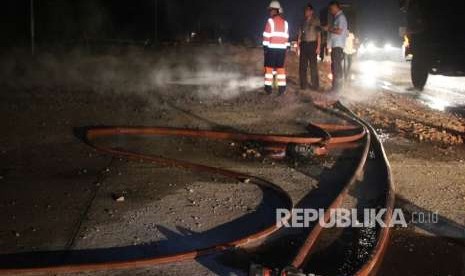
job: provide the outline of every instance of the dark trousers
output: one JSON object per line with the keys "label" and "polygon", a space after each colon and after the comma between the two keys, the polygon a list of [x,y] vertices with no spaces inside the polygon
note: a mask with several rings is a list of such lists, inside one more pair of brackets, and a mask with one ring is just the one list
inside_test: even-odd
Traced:
{"label": "dark trousers", "polygon": [[343,67],[344,53],[342,48],[338,47],[333,47],[331,53],[331,68],[333,80],[332,81],[333,90],[339,90],[341,87],[343,79]]}
{"label": "dark trousers", "polygon": [[327,44],[325,43],[321,43],[320,50],[320,55],[319,55],[321,60],[324,60],[326,53],[327,48]]}
{"label": "dark trousers", "polygon": [[346,79],[350,79],[350,73],[352,65],[352,54],[345,54],[344,59],[344,78]]}
{"label": "dark trousers", "polygon": [[265,46],[264,51],[265,90],[269,94],[272,92],[273,84],[276,78],[276,83],[278,87],[280,94],[284,94],[286,90],[286,73],[285,69],[286,49],[270,49]]}
{"label": "dark trousers", "polygon": [[300,49],[300,62],[299,66],[300,76],[300,85],[302,89],[306,89],[308,84],[307,76],[308,66],[310,66],[311,80],[312,88],[317,89],[319,88],[319,79],[317,61],[317,56],[316,52],[317,48],[317,41],[313,42],[302,42]]}

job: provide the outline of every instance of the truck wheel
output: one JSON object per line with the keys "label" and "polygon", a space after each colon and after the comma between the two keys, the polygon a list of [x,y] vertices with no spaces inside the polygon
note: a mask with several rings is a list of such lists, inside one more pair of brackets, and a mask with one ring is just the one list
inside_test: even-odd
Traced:
{"label": "truck wheel", "polygon": [[428,59],[422,56],[423,55],[414,54],[413,57],[411,65],[411,77],[413,85],[416,89],[423,90],[428,78],[429,70],[429,64]]}

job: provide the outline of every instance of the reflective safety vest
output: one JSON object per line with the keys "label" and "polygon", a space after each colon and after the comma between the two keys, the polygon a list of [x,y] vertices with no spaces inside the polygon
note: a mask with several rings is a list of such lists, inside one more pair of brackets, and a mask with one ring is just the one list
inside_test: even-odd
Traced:
{"label": "reflective safety vest", "polygon": [[276,49],[285,49],[290,46],[289,39],[289,29],[288,22],[280,16],[275,16],[275,17],[268,19],[263,36],[263,45],[269,48]]}

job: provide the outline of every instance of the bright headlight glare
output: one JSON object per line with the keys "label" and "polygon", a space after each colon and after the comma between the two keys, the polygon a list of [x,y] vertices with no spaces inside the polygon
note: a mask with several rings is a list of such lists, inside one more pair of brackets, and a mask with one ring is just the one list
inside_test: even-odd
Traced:
{"label": "bright headlight glare", "polygon": [[384,50],[389,51],[393,49],[392,45],[390,43],[386,43],[384,47]]}
{"label": "bright headlight glare", "polygon": [[373,42],[369,42],[367,45],[367,50],[370,52],[375,52],[377,49],[374,43]]}

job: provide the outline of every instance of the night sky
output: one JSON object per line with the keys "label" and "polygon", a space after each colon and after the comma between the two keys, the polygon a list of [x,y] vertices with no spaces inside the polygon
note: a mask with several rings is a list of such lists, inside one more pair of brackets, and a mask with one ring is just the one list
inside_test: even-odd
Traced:
{"label": "night sky", "polygon": [[[233,1],[219,0],[158,0],[158,19],[155,20],[155,0],[124,1],[120,0],[35,0],[37,39],[39,43],[70,42],[85,38],[98,39],[112,39],[143,40],[155,38],[155,26],[157,26],[159,40],[169,40],[182,39],[189,33],[193,31],[200,33],[205,37],[212,39],[221,35],[224,40],[237,42],[247,40],[255,42],[260,39],[267,15],[266,8],[270,0],[237,0]],[[365,35],[386,34],[390,36],[395,35],[402,22],[402,15],[398,8],[396,0],[351,0],[343,3],[352,3],[357,12],[357,20],[360,32]],[[29,0],[8,0],[2,9],[1,19],[2,45],[18,45],[27,43],[29,35]],[[308,1],[304,0],[282,0],[286,17],[290,24],[292,32],[302,19],[302,9]],[[311,2],[318,11],[328,4],[329,0],[316,0]]]}

